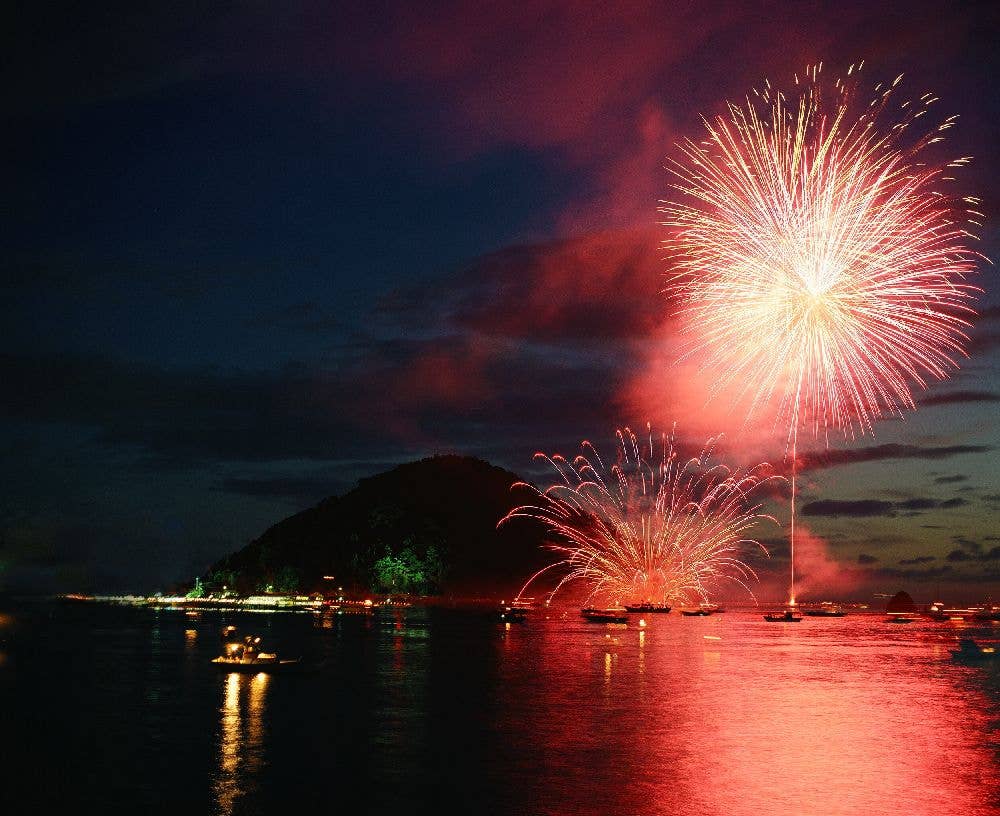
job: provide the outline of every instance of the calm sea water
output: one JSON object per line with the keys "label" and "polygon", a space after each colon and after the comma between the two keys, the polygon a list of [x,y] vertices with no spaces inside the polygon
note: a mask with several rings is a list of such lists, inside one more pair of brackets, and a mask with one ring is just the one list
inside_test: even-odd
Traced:
{"label": "calm sea water", "polygon": [[[1000,806],[1000,670],[960,666],[948,659],[958,633],[998,638],[1000,630],[926,622],[891,627],[877,614],[769,625],[756,613],[731,611],[708,618],[649,615],[647,628],[586,624],[572,611],[505,627],[483,613],[418,609],[366,615],[241,614],[200,613],[44,603],[5,610],[0,620],[0,727],[4,749],[0,801],[33,803],[27,812],[272,814],[307,808],[323,813],[614,814],[824,814],[997,814]],[[219,673],[208,662],[219,650],[219,631],[229,623],[259,634],[283,653],[304,656],[314,668],[296,675],[250,676]]]}

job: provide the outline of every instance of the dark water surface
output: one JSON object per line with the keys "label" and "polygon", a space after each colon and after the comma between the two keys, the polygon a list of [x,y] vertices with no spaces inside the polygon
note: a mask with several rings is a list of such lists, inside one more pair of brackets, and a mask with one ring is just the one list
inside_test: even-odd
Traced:
{"label": "dark water surface", "polygon": [[[572,612],[507,628],[483,613],[422,609],[354,615],[200,613],[46,603],[4,610],[0,623],[0,729],[4,750],[0,803],[32,802],[27,812],[272,814],[307,808],[321,813],[616,814],[924,814],[1000,814],[1000,670],[958,666],[948,659],[957,634],[1000,637],[1000,627],[974,630],[929,621],[894,627],[875,614],[789,624],[766,624],[758,612],[731,612],[706,618],[650,615],[647,628],[586,624]],[[305,656],[315,669],[298,675],[250,676],[220,673],[207,662],[219,652],[219,629],[229,623],[258,633],[284,654]]]}

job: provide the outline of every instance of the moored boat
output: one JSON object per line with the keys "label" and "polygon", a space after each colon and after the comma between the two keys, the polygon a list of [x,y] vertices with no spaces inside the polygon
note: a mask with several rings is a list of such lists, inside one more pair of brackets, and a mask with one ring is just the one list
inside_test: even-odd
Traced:
{"label": "moored boat", "polygon": [[980,644],[970,638],[964,638],[959,641],[959,648],[951,653],[953,660],[960,662],[975,663],[991,662],[1000,660],[1000,652],[995,645],[985,646]]}
{"label": "moored boat", "polygon": [[299,666],[301,662],[299,658],[289,659],[279,659],[276,655],[262,653],[252,659],[232,658],[221,656],[215,658],[210,662],[217,668],[228,672],[249,673],[254,674],[263,672],[270,673],[285,671]]}
{"label": "moored boat", "polygon": [[696,608],[694,609],[682,609],[681,614],[685,616],[692,617],[697,616],[702,617],[706,617],[712,614],[712,612],[703,608]]}
{"label": "moored boat", "polygon": [[802,609],[802,614],[811,617],[817,617],[838,618],[843,617],[847,614],[842,607],[830,604],[822,604],[822,606]]}
{"label": "moored boat", "polygon": [[973,615],[974,620],[979,621],[987,621],[1000,622],[1000,606],[992,605],[985,605],[975,609]]}
{"label": "moored boat", "polygon": [[515,602],[509,605],[502,605],[500,613],[500,619],[505,622],[511,622],[522,623],[527,620],[528,612],[528,607]]}
{"label": "moored boat", "polygon": [[763,619],[768,622],[800,622],[803,617],[795,615],[791,609],[788,609],[781,613],[771,613],[763,615]]}
{"label": "moored boat", "polygon": [[668,613],[672,610],[668,604],[656,604],[649,602],[644,602],[639,604],[625,604],[624,607],[627,612],[634,613]]}
{"label": "moored boat", "polygon": [[245,673],[276,672],[290,669],[299,665],[301,659],[280,659],[276,653],[261,652],[259,648],[261,640],[260,636],[246,636],[241,641],[234,626],[227,626],[222,633],[224,648],[224,654],[213,659],[211,663],[223,671]]}
{"label": "moored boat", "polygon": [[623,608],[600,608],[588,607],[581,610],[581,616],[589,622],[600,623],[628,623],[627,611]]}

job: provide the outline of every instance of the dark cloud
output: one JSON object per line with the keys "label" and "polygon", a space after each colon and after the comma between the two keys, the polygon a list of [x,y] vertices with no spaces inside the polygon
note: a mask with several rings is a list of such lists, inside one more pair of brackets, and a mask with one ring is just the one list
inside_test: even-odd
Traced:
{"label": "dark cloud", "polygon": [[996,546],[986,551],[976,542],[967,540],[960,537],[954,537],[961,545],[961,549],[956,549],[952,551],[946,556],[946,560],[953,562],[994,562],[1000,560],[1000,546]]}
{"label": "dark cloud", "polygon": [[934,508],[940,505],[937,500],[926,498],[914,498],[897,503],[896,507],[901,510],[925,510]]}
{"label": "dark cloud", "polygon": [[843,501],[837,500],[822,500],[805,504],[802,509],[802,514],[806,516],[843,516],[860,517],[889,516],[895,513],[895,505],[890,502],[871,500]]}
{"label": "dark cloud", "polygon": [[184,556],[178,556],[170,540],[161,533],[148,530],[124,529],[111,525],[81,522],[48,522],[6,526],[0,533],[0,561],[5,563],[0,572],[0,591],[65,591],[68,586],[77,591],[144,591],[164,587],[180,575],[197,574],[212,562],[212,554],[234,549],[240,542],[217,536],[198,534],[189,537]]}
{"label": "dark cloud", "polygon": [[[575,427],[610,436],[616,424],[614,386],[601,357],[555,358],[518,345],[494,344],[476,336],[455,335],[437,338],[372,342],[350,353],[336,368],[290,365],[279,371],[172,368],[76,355],[0,355],[0,377],[6,385],[0,394],[0,415],[17,422],[68,425],[91,430],[94,439],[110,449],[129,450],[149,473],[164,463],[174,470],[201,463],[291,460],[397,460],[443,451],[513,459],[512,466],[527,467],[541,443],[575,446],[582,433],[566,430]],[[502,428],[502,436],[484,432],[484,428]]]}
{"label": "dark cloud", "polygon": [[918,565],[932,562],[936,560],[936,556],[931,556],[922,556],[906,559],[900,559],[898,563],[901,565]]}
{"label": "dark cloud", "polygon": [[434,285],[398,290],[383,298],[378,313],[408,330],[472,332],[499,339],[543,343],[602,343],[643,338],[666,318],[667,304],[664,298],[654,296],[663,286],[663,263],[659,249],[660,236],[652,230],[603,231],[560,241],[507,248],[477,260],[436,281]]}
{"label": "dark cloud", "polygon": [[217,485],[217,489],[227,492],[245,496],[295,500],[304,503],[310,503],[343,490],[346,485],[331,483],[329,479],[323,478],[295,477],[279,477],[269,478],[226,478]]}
{"label": "dark cloud", "polygon": [[261,460],[291,458],[329,458],[357,448],[351,441],[351,425],[330,409],[348,398],[344,383],[337,383],[329,373],[288,368],[285,372],[269,373],[262,372],[171,369],[100,358],[69,355],[49,356],[18,356],[0,354],[0,376],[9,385],[0,396],[0,411],[8,417],[30,422],[61,423],[94,427],[99,440],[109,445],[138,445],[157,455],[195,460]]}
{"label": "dark cloud", "polygon": [[871,571],[871,575],[876,577],[907,580],[923,581],[942,577],[952,572],[952,567],[948,565],[921,569],[916,568],[906,569],[883,567],[877,568]]}
{"label": "dark cloud", "polygon": [[869,565],[873,564],[878,563],[880,559],[874,556],[869,555],[864,553],[858,554],[858,563],[861,565]]}
{"label": "dark cloud", "polygon": [[938,508],[943,509],[950,509],[963,506],[969,503],[964,499],[960,498],[941,500],[923,497],[914,497],[903,501],[893,502],[874,500],[824,500],[807,503],[801,508],[804,515],[833,517],[838,516],[858,517],[893,516],[899,513],[909,516],[919,515],[921,512]]}
{"label": "dark cloud", "polygon": [[981,552],[982,548],[981,544],[974,540],[970,539],[963,535],[954,535],[950,538],[953,542],[966,551],[977,555]]}
{"label": "dark cloud", "polygon": [[848,450],[836,450],[832,449],[805,454],[799,459],[803,470],[835,467],[841,465],[900,459],[912,459],[937,460],[959,455],[987,453],[993,450],[992,446],[980,445],[924,446],[891,443],[864,448]]}
{"label": "dark cloud", "polygon": [[261,312],[246,322],[249,327],[265,331],[278,329],[317,335],[332,334],[344,328],[342,319],[335,317],[314,301],[297,301],[299,302]]}
{"label": "dark cloud", "polygon": [[931,395],[918,400],[918,405],[926,407],[954,404],[975,403],[988,403],[1000,401],[1000,395],[991,392],[981,391],[964,390]]}

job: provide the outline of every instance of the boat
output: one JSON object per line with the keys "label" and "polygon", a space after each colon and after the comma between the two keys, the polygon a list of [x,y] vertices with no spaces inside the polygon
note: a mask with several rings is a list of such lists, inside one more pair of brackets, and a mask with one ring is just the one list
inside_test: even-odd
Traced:
{"label": "boat", "polygon": [[644,602],[639,604],[625,604],[624,607],[627,612],[634,613],[668,613],[672,610],[668,604],[656,604],[649,602]]}
{"label": "boat", "polygon": [[996,617],[992,617],[992,611],[995,607],[946,607],[941,601],[935,601],[922,613],[927,617],[940,622],[962,622],[968,620],[1000,620],[1000,609]]}
{"label": "boat", "polygon": [[706,617],[712,614],[712,612],[704,608],[700,608],[693,609],[684,609],[680,611],[682,615],[691,617],[695,616]]}
{"label": "boat", "polygon": [[847,614],[841,607],[833,605],[824,604],[819,607],[808,608],[801,611],[804,616],[817,617],[838,618],[843,617]]}
{"label": "boat", "polygon": [[768,622],[800,622],[803,618],[794,614],[792,610],[788,609],[782,613],[772,613],[763,615],[763,619]]}
{"label": "boat", "polygon": [[626,609],[622,608],[598,608],[588,607],[581,610],[582,617],[589,622],[600,623],[627,623],[628,619]]}
{"label": "boat", "polygon": [[916,618],[903,614],[890,614],[886,620],[887,623],[908,624],[914,622]]}
{"label": "boat", "polygon": [[981,607],[975,608],[973,614],[974,621],[986,621],[995,622],[1000,621],[1000,606],[990,604],[986,604]]}
{"label": "boat", "polygon": [[528,607],[514,603],[510,605],[505,605],[501,607],[500,617],[501,621],[510,622],[522,623],[526,621],[528,614]]}
{"label": "boat", "polygon": [[236,658],[221,656],[214,658],[211,662],[216,668],[229,672],[247,673],[254,674],[263,672],[270,673],[288,670],[299,666],[301,662],[299,658],[289,659],[279,659],[276,654],[266,653],[260,653],[255,657],[250,659]]}
{"label": "boat", "polygon": [[958,662],[977,663],[996,661],[1000,658],[1000,653],[995,646],[985,646],[978,643],[974,640],[970,638],[964,638],[959,641],[959,648],[951,653],[953,660]]}
{"label": "boat", "polygon": [[211,662],[215,667],[228,672],[253,673],[267,672],[271,673],[290,669],[299,665],[301,659],[280,659],[276,653],[263,652],[258,649],[261,641],[260,636],[247,636],[240,640],[234,626],[227,626],[222,633],[224,648],[224,654],[214,658]]}

